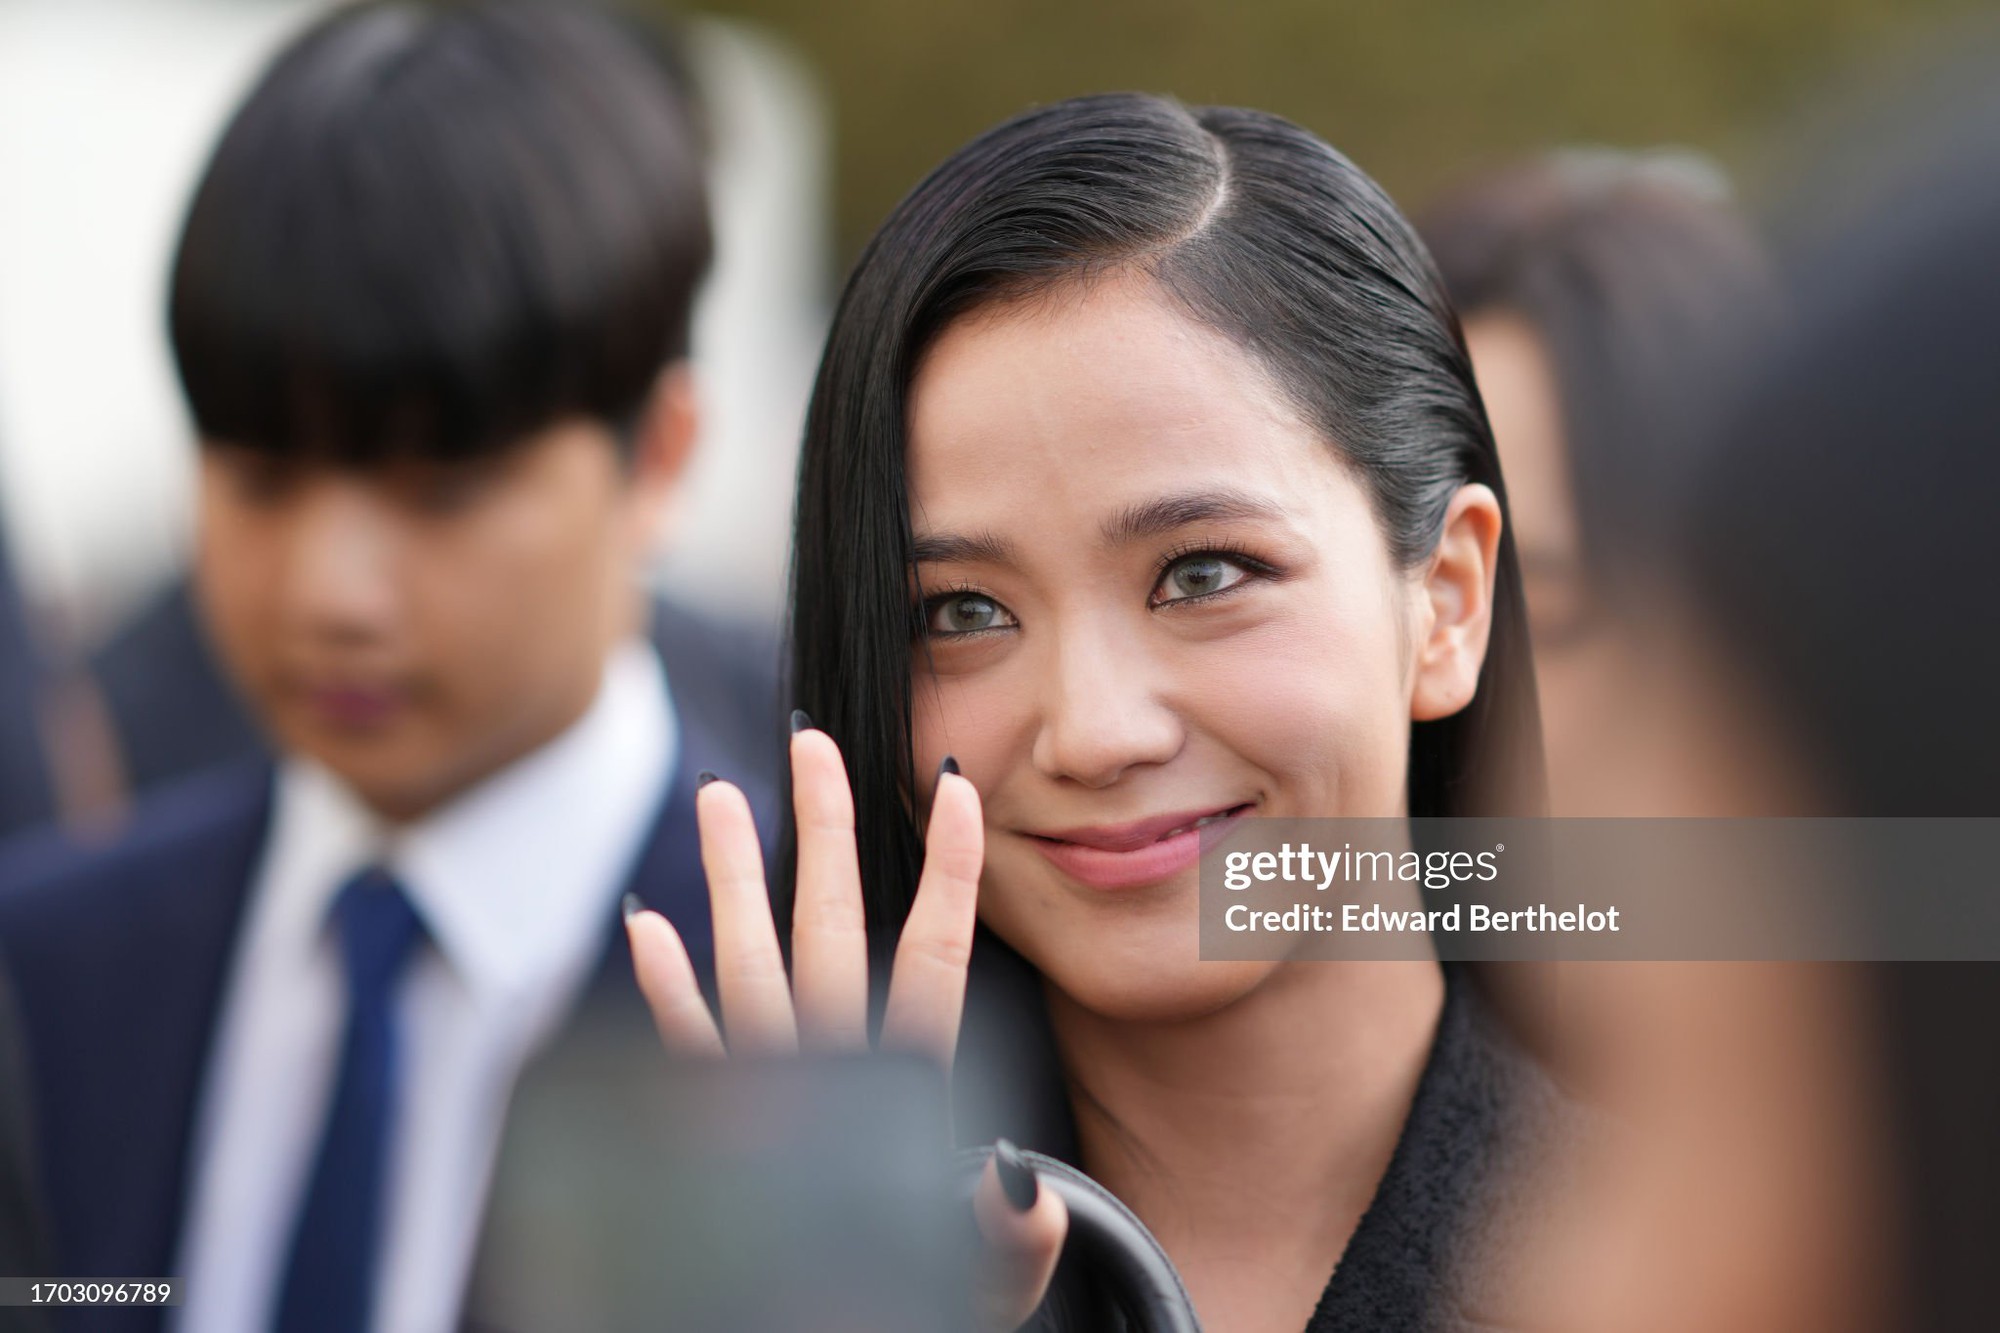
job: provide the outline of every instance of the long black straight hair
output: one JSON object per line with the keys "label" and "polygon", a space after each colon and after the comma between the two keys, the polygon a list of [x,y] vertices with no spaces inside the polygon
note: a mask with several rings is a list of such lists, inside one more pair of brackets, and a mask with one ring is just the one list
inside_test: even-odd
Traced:
{"label": "long black straight hair", "polygon": [[[922,846],[912,811],[912,667],[921,648],[908,589],[912,542],[906,496],[908,388],[924,351],[948,324],[978,307],[1110,269],[1132,269],[1156,281],[1191,318],[1232,338],[1274,375],[1302,416],[1364,480],[1395,564],[1411,569],[1434,552],[1448,503],[1461,485],[1481,482],[1506,499],[1497,456],[1454,312],[1422,243],[1379,186],[1325,142],[1277,116],[1236,108],[1187,108],[1165,97],[1118,93],[1075,99],[1027,112],[982,135],[951,156],[896,207],[860,256],[838,304],[807,416],[799,476],[790,629],[794,700],[843,747],[857,805],[859,851],[869,929],[877,948],[893,945],[917,885]],[[1408,772],[1412,816],[1540,814],[1543,802],[1541,741],[1518,565],[1510,531],[1501,537],[1490,641],[1475,700],[1453,717],[1413,724]],[[795,842],[787,828],[783,861],[789,871]]]}

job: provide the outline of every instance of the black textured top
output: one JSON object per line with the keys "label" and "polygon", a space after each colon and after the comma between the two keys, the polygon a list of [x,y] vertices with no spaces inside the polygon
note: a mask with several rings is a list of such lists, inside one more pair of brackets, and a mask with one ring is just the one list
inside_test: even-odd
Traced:
{"label": "black textured top", "polygon": [[1432,1050],[1391,1162],[1307,1326],[1307,1333],[1384,1333],[1495,1330],[1510,1327],[1494,1279],[1505,1255],[1497,1248],[1512,1208],[1528,1189],[1562,1166],[1561,1146],[1581,1131],[1580,1112],[1504,1028],[1476,985],[1458,967],[1446,966],[1446,996]]}
{"label": "black textured top", "polygon": [[[1515,1253],[1535,1200],[1525,1191],[1568,1167],[1594,1121],[1579,1105],[1567,1099],[1507,1030],[1463,965],[1445,964],[1445,997],[1430,1052],[1401,1135],[1373,1199],[1332,1273],[1305,1333],[1496,1333],[1516,1327],[1509,1290],[1525,1254]],[[1041,1003],[1039,980],[1012,952],[984,937],[975,957],[966,1013],[968,1034],[955,1069],[960,1143],[988,1143],[1001,1134],[1074,1164],[1078,1159],[1061,1075],[1046,1028],[995,1019],[1031,1011]],[[1067,1251],[1034,1329],[1115,1333],[1135,1326],[1088,1265]]]}

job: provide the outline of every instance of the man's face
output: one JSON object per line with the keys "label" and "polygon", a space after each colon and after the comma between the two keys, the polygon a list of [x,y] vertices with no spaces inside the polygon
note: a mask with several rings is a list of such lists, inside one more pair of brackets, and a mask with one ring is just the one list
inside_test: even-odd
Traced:
{"label": "man's face", "polygon": [[635,572],[649,539],[657,488],[626,469],[608,432],[595,424],[569,422],[530,438],[499,456],[468,463],[397,462],[363,470],[271,461],[250,450],[210,441],[202,448],[196,584],[218,648],[236,681],[282,749],[320,761],[388,819],[415,818],[556,736],[589,707],[610,646],[634,628],[638,607]]}

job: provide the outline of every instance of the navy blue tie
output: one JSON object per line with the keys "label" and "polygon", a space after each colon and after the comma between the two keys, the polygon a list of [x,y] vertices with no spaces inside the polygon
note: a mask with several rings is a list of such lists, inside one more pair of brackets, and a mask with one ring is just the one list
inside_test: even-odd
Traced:
{"label": "navy blue tie", "polygon": [[292,1242],[273,1327],[283,1333],[362,1333],[369,1325],[383,1229],[386,1161],[397,1108],[399,1027],[396,1009],[397,982],[424,931],[401,887],[383,871],[369,868],[345,884],[332,910],[344,963],[348,1008],[333,1097]]}

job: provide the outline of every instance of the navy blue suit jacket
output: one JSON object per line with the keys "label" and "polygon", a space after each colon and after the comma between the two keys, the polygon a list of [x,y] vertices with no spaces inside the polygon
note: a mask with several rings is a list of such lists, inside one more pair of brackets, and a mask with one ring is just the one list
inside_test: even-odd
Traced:
{"label": "navy blue suit jacket", "polygon": [[[50,1223],[54,1274],[73,1276],[172,1276],[189,1188],[191,1139],[234,946],[269,823],[273,770],[255,760],[201,776],[143,804],[115,844],[89,852],[46,844],[14,848],[0,867],[0,959],[12,973],[25,1035],[39,1174]],[[720,742],[700,695],[670,675],[676,694],[680,749],[675,777],[626,887],[677,923],[704,973],[710,957],[709,916],[693,811],[695,774],[704,767],[740,780],[768,830],[776,773],[760,756]],[[604,951],[583,1014],[605,1000],[641,1005],[614,907],[604,921]],[[157,1310],[74,1310],[64,1329],[139,1330],[160,1327]]]}

